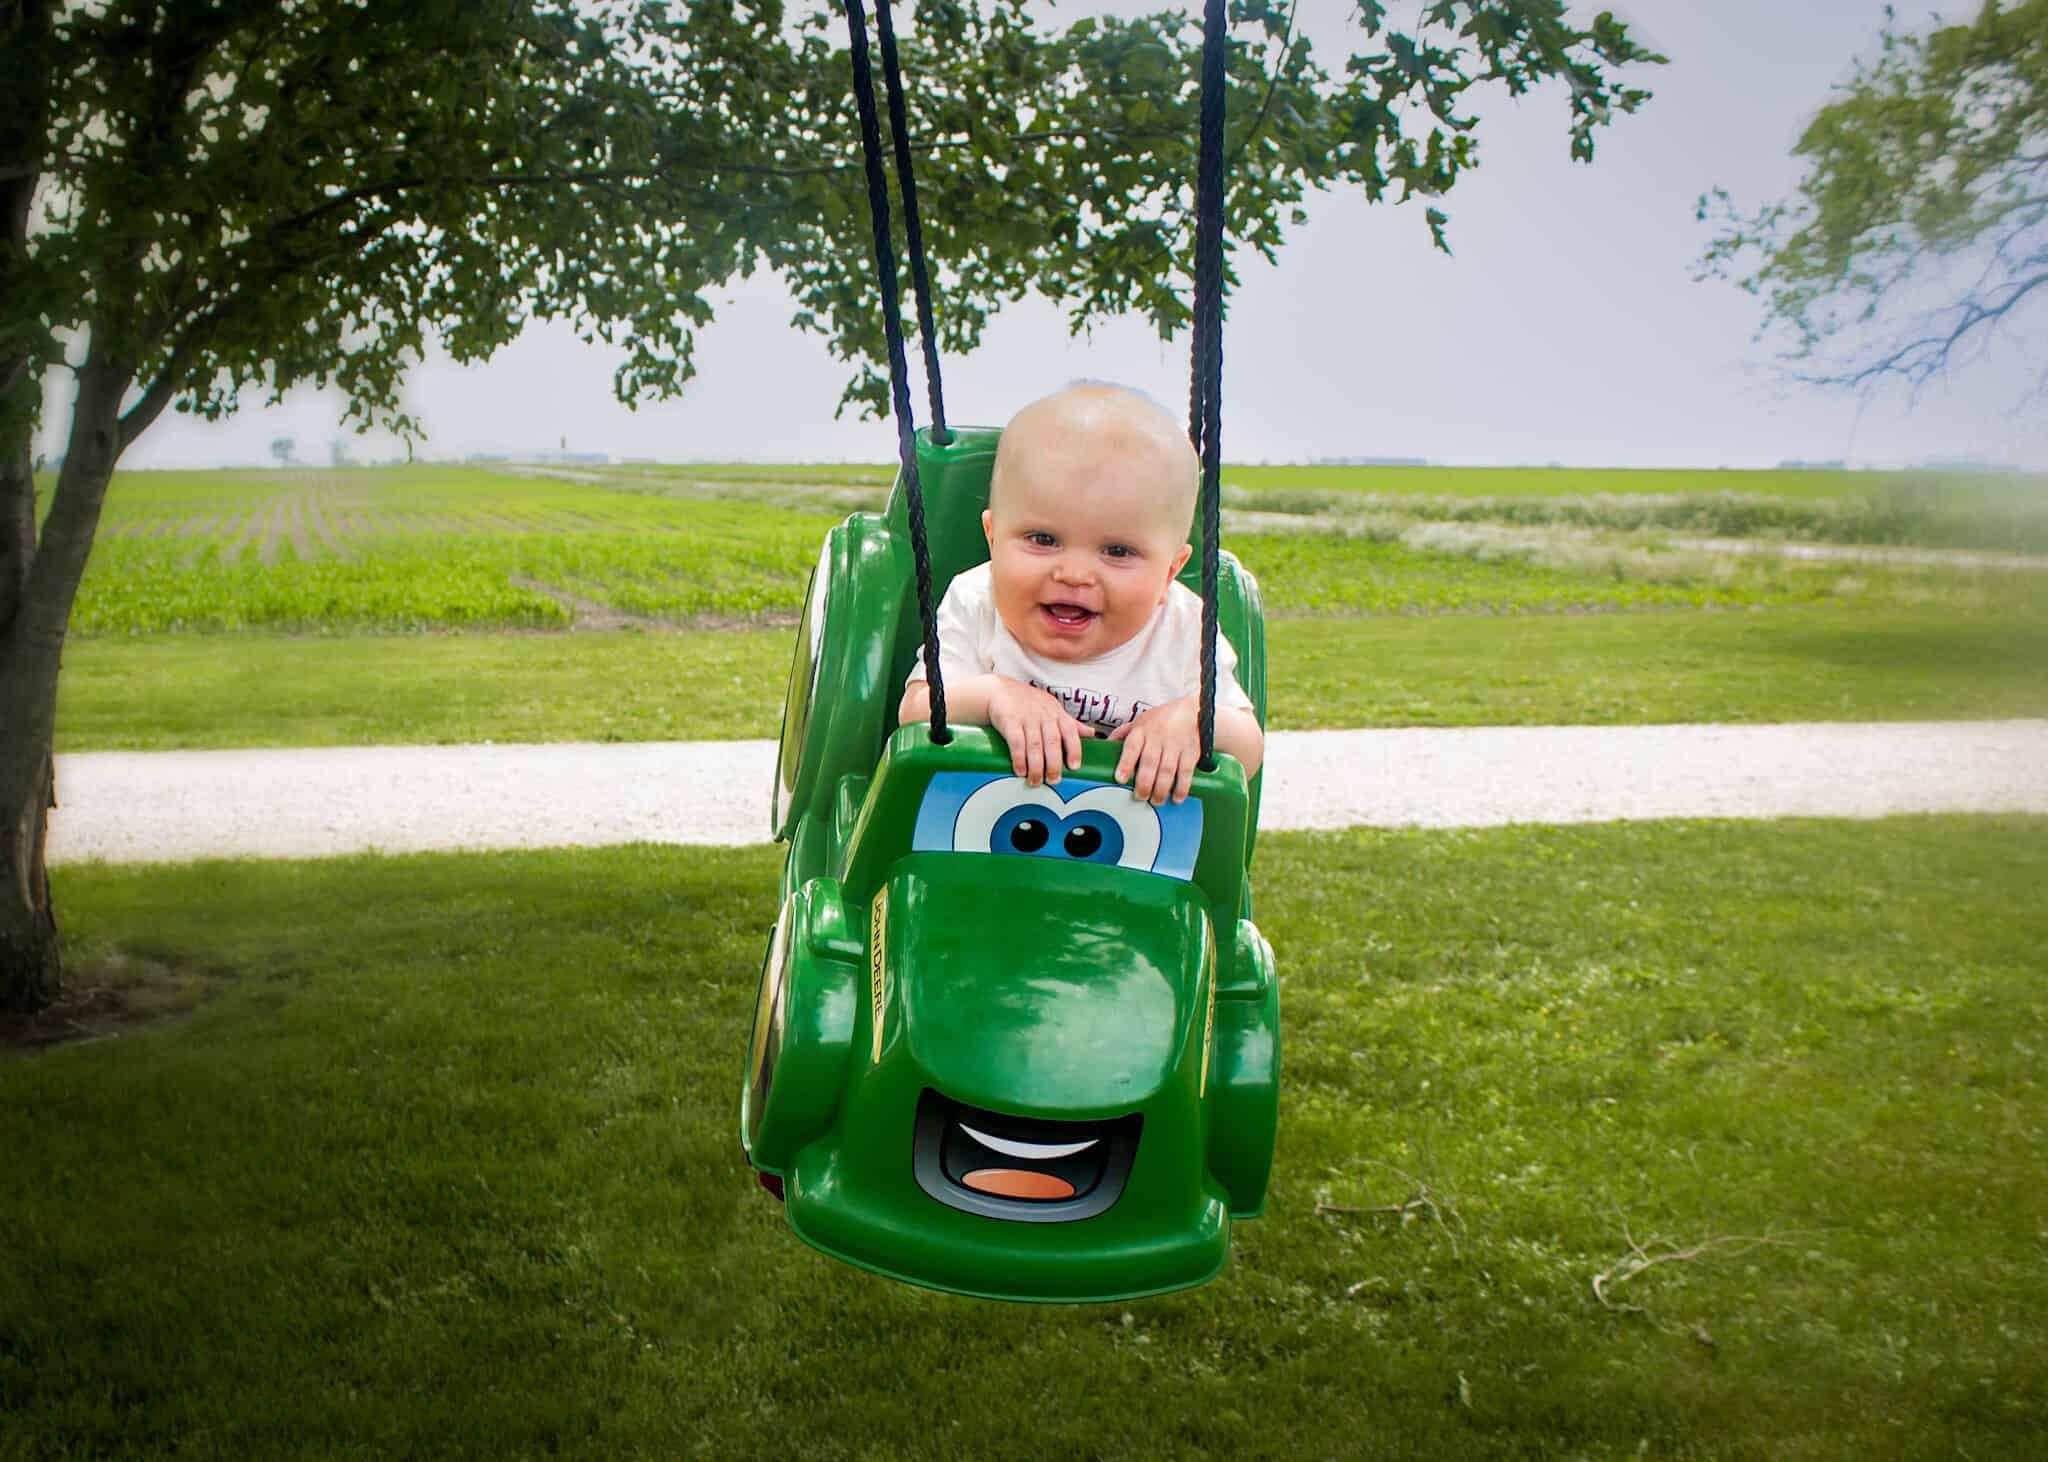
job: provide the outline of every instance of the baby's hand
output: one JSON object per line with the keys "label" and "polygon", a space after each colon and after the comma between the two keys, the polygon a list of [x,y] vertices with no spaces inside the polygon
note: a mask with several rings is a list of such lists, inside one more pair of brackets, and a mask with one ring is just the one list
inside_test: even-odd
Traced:
{"label": "baby's hand", "polygon": [[1150,708],[1109,734],[1109,739],[1126,743],[1114,775],[1118,782],[1132,781],[1134,795],[1158,807],[1170,796],[1177,803],[1187,798],[1200,753],[1197,697],[1190,696]]}
{"label": "baby's hand", "polygon": [[1030,786],[1060,781],[1062,767],[1079,768],[1081,760],[1080,738],[1094,735],[1092,728],[1083,727],[1050,693],[1022,682],[1006,679],[991,693],[988,705],[989,724],[1002,735],[1009,748],[1014,774],[1025,777]]}

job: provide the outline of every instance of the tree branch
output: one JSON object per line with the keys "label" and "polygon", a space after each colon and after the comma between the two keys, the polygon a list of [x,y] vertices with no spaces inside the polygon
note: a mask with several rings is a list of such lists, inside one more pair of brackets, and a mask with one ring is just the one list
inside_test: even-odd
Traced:
{"label": "tree branch", "polygon": [[2025,298],[2048,285],[2048,270],[2002,287],[2008,291],[2005,300],[1992,306],[1970,299],[1957,306],[1959,320],[1945,333],[1934,331],[1907,342],[1867,365],[1843,372],[1801,375],[1801,379],[1817,385],[1865,387],[1887,376],[1899,376],[1917,386],[1925,383],[1947,368],[1953,355],[1973,332],[1983,331],[1988,336]]}
{"label": "tree branch", "polygon": [[239,287],[196,315],[183,329],[162,366],[157,369],[136,404],[118,419],[119,450],[125,451],[160,415],[184,385],[184,375],[222,326],[234,318],[241,303],[297,272],[364,249],[384,234],[385,230],[363,230],[357,234],[337,237],[337,246],[315,251],[274,264],[243,287]]}
{"label": "tree branch", "polygon": [[648,169],[584,169],[562,173],[486,173],[433,176],[415,174],[383,181],[338,193],[316,207],[270,222],[268,230],[275,233],[300,229],[361,201],[377,201],[430,187],[475,188],[547,188],[624,183],[649,183],[667,177],[671,171],[693,171],[715,175],[722,172],[736,172],[745,175],[796,177],[841,170],[834,168],[787,169],[751,164],[718,164],[694,168]]}
{"label": "tree branch", "polygon": [[1299,0],[1291,0],[1284,32],[1280,40],[1279,53],[1274,62],[1258,112],[1228,159],[1226,170],[1234,170],[1262,129],[1269,115],[1279,82],[1280,72],[1285,63],[1295,24]]}
{"label": "tree branch", "polygon": [[175,397],[182,384],[183,374],[206,346],[226,315],[217,309],[198,318],[186,329],[164,364],[156,373],[135,405],[119,417],[117,425],[118,452],[124,452],[156,420]]}

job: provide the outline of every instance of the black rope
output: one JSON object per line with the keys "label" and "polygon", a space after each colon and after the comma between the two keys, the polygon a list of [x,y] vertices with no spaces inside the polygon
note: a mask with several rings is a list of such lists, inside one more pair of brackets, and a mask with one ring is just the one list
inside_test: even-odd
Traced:
{"label": "black rope", "polygon": [[876,17],[893,140],[897,176],[904,207],[907,250],[918,313],[932,421],[930,437],[941,446],[952,440],[944,414],[939,357],[928,270],[923,244],[903,91],[893,28],[891,0],[876,0]]}
{"label": "black rope", "polygon": [[1199,727],[1202,770],[1214,770],[1214,727],[1216,703],[1219,580],[1220,472],[1224,199],[1224,96],[1227,42],[1225,0],[1206,0],[1201,81],[1194,326],[1190,419],[1190,438],[1200,454],[1202,478],[1203,633]]}
{"label": "black rope", "polygon": [[843,0],[850,31],[850,51],[862,136],[876,261],[888,348],[891,390],[912,541],[930,705],[930,738],[936,743],[948,743],[944,690],[941,675],[931,568],[908,385],[898,280],[890,230],[890,211],[862,0]]}

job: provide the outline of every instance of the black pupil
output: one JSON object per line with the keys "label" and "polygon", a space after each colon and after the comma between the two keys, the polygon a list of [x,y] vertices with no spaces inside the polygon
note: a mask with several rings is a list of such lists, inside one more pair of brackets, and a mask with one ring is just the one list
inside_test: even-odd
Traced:
{"label": "black pupil", "polygon": [[1027,819],[1013,826],[1010,838],[1013,848],[1022,853],[1032,853],[1043,847],[1048,839],[1049,831],[1045,824],[1034,819]]}
{"label": "black pupil", "polygon": [[1083,825],[1069,831],[1064,840],[1064,846],[1067,853],[1074,858],[1083,859],[1093,856],[1104,845],[1101,831],[1091,826]]}

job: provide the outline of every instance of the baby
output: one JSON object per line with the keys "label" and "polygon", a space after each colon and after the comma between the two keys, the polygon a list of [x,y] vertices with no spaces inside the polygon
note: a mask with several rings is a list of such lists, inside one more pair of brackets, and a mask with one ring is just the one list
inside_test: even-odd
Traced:
{"label": "baby", "polygon": [[[1125,743],[1114,776],[1153,806],[1186,799],[1199,756],[1201,598],[1174,580],[1191,552],[1187,539],[1198,487],[1199,465],[1181,426],[1145,397],[1123,387],[1089,383],[1071,386],[1020,411],[1000,437],[984,524],[991,560],[954,577],[937,613],[948,717],[997,729],[1009,746],[1014,771],[1035,786],[1081,764],[1081,737],[1101,735]],[[1215,747],[1238,757],[1248,776],[1260,766],[1264,737],[1248,698],[1234,677],[1234,649],[1218,636]],[[899,722],[930,719],[930,694],[921,654],[898,707]]]}

